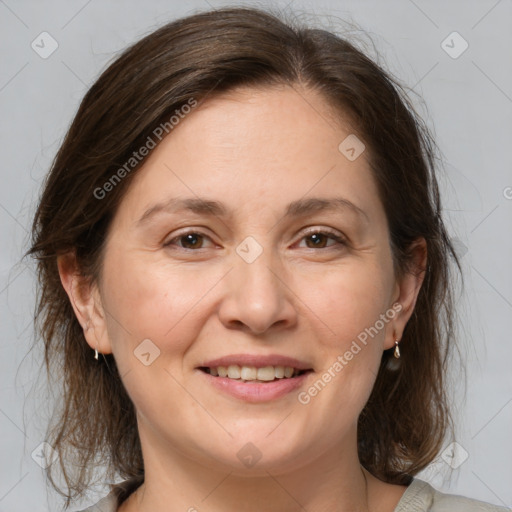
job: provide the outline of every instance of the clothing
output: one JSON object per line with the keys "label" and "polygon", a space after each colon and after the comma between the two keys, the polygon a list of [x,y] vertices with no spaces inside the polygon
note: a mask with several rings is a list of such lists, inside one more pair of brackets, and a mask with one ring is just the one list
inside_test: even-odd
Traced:
{"label": "clothing", "polygon": [[[443,493],[435,489],[427,482],[414,478],[402,496],[393,512],[512,512],[512,509],[489,504],[484,502],[456,495]],[[91,507],[81,512],[117,512],[118,505],[141,483],[133,481],[125,481],[116,488],[107,496]]]}

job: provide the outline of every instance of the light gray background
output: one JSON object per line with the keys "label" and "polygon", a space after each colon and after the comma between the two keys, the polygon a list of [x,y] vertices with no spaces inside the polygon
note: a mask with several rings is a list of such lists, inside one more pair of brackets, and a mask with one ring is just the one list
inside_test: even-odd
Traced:
{"label": "light gray background", "polygon": [[[512,178],[512,4],[511,0],[449,1],[400,0],[386,1],[297,1],[272,3],[284,8],[289,2],[295,11],[316,14],[327,27],[340,27],[337,18],[354,22],[370,33],[388,68],[423,97],[426,105],[416,104],[434,132],[445,159],[446,172],[441,177],[447,222],[462,256],[467,286],[461,305],[462,349],[467,352],[468,386],[466,402],[457,394],[459,432],[456,439],[469,457],[446,477],[447,464],[441,457],[422,475],[440,489],[512,507],[512,385],[511,378],[512,278],[511,274]],[[44,440],[44,425],[39,415],[46,411],[42,386],[36,379],[40,355],[37,351],[25,356],[33,338],[32,322],[35,284],[32,264],[19,261],[27,245],[29,226],[41,182],[84,93],[108,62],[125,46],[165,22],[190,12],[230,4],[216,0],[123,2],[88,0],[15,1],[0,0],[0,31],[2,59],[0,70],[1,141],[0,190],[0,227],[2,239],[0,258],[1,357],[0,362],[0,512],[53,511],[60,502],[51,492],[48,497],[42,471],[30,454]],[[470,44],[467,50],[455,60],[446,53],[440,43],[455,30]],[[45,60],[30,47],[31,43],[45,30],[58,42],[58,49]],[[268,3],[240,2],[239,4],[264,6]],[[460,40],[448,44],[460,50]]]}

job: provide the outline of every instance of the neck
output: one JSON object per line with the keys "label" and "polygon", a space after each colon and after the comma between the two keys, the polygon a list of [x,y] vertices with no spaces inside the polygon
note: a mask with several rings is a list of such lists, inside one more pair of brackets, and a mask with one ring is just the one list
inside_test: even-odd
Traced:
{"label": "neck", "polygon": [[281,512],[285,510],[306,510],[310,512],[340,512],[347,511],[367,512],[369,508],[368,499],[369,493],[368,484],[372,477],[359,464],[354,432],[353,439],[353,449],[342,448],[330,450],[314,458],[310,457],[306,463],[284,469],[259,464],[243,473],[234,466],[222,465],[213,460],[193,460],[179,452],[145,439],[143,446],[145,466],[145,480],[141,487],[122,504],[118,512],[162,512],[172,510],[195,512],[206,509],[212,512],[259,512],[263,505],[266,512]]}

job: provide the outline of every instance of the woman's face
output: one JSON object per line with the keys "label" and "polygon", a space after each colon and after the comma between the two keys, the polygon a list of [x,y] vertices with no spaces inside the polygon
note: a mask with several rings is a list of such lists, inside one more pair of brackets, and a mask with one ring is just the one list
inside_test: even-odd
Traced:
{"label": "woman's face", "polygon": [[[414,286],[395,280],[387,222],[364,150],[348,128],[336,123],[324,100],[311,91],[284,88],[244,89],[205,101],[184,118],[152,153],[135,177],[119,207],[108,236],[97,300],[99,315],[86,335],[91,347],[114,354],[123,382],[136,408],[143,449],[179,453],[207,465],[224,465],[237,472],[261,469],[282,470],[355,445],[356,421],[370,394],[384,349],[394,345],[394,331],[399,338],[409,314],[397,304],[414,302]],[[296,377],[282,378],[284,365],[308,371]],[[204,368],[223,374],[221,366],[231,366],[228,377],[210,375]],[[234,380],[240,377],[259,381]]]}

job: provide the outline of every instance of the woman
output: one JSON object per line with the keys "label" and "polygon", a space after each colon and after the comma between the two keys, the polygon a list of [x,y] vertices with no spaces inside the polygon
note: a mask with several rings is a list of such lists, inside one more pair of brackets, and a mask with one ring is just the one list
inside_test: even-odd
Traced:
{"label": "woman", "polygon": [[52,166],[34,221],[32,254],[37,255],[42,286],[38,312],[50,370],[55,365],[63,380],[63,404],[48,437],[60,460],[49,468],[52,483],[57,467],[64,478],[67,504],[84,494],[103,468],[107,477],[125,480],[91,510],[130,512],[181,510],[345,510],[378,511],[505,510],[473,500],[441,493],[414,476],[431,462],[444,446],[452,424],[444,385],[445,364],[453,342],[453,310],[450,265],[459,264],[443,223],[434,168],[434,143],[397,83],[348,42],[327,32],[293,25],[255,9],[224,9],[191,16],[166,25],[126,50],[100,77],[86,95]]}

